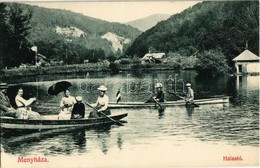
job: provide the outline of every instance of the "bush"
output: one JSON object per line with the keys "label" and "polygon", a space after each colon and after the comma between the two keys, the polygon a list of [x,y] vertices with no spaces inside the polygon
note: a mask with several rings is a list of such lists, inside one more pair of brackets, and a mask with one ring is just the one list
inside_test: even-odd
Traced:
{"label": "bush", "polygon": [[123,58],[119,60],[119,63],[123,65],[130,64],[132,63],[132,60],[128,58]]}
{"label": "bush", "polygon": [[200,75],[204,74],[203,75],[211,77],[221,76],[229,72],[230,71],[230,67],[228,66],[227,61],[224,55],[221,51],[215,50],[208,50],[210,51],[205,51],[202,53],[198,54],[198,57],[197,64],[195,67],[195,68],[199,74]]}
{"label": "bush", "polygon": [[111,62],[109,66],[111,73],[115,74],[120,72],[119,71],[118,64],[113,62],[112,63]]}

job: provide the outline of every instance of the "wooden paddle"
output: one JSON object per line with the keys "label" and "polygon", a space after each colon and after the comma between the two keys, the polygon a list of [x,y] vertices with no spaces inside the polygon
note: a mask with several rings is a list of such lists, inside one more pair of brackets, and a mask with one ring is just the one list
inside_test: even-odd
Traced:
{"label": "wooden paddle", "polygon": [[159,105],[160,109],[159,107],[158,111],[160,113],[164,112],[165,108],[153,97],[152,98],[155,102],[155,103]]}
{"label": "wooden paddle", "polygon": [[[178,97],[186,101],[187,103],[187,100],[185,99],[186,98],[178,95],[174,92],[168,92],[172,94],[173,94]],[[194,105],[194,107],[201,107],[199,105],[193,102],[190,103]]]}
{"label": "wooden paddle", "polygon": [[114,118],[109,117],[105,114],[102,112],[100,112],[94,107],[87,102],[86,101],[86,105],[87,105],[102,115],[114,122],[121,126],[125,126],[120,122],[119,121],[112,119]]}

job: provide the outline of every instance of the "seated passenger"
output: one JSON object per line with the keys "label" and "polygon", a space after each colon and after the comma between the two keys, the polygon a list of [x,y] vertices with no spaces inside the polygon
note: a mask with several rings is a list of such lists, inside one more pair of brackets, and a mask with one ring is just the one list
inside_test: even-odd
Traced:
{"label": "seated passenger", "polygon": [[85,106],[82,102],[82,98],[81,96],[77,96],[76,99],[77,103],[75,104],[74,105],[72,110],[71,119],[75,119],[84,118],[85,116]]}
{"label": "seated passenger", "polygon": [[7,95],[7,93],[8,85],[5,83],[1,83],[0,86],[0,115],[3,116],[7,116],[17,118],[21,118],[21,112],[15,109],[11,106],[10,101]]}
{"label": "seated passenger", "polygon": [[74,97],[70,95],[70,91],[68,89],[64,91],[64,96],[61,100],[60,102],[60,106],[61,110],[58,116],[58,119],[62,120],[66,120],[71,118],[71,112],[75,103],[76,103],[76,101],[75,97]]}
{"label": "seated passenger", "polygon": [[21,113],[21,118],[24,119],[32,119],[37,120],[42,119],[39,113],[33,111],[32,112],[30,107],[27,106],[31,105],[35,100],[36,102],[36,98],[31,98],[27,100],[22,97],[23,95],[23,90],[24,89],[20,88],[17,93],[16,97],[15,98],[15,102],[17,106],[17,110]]}

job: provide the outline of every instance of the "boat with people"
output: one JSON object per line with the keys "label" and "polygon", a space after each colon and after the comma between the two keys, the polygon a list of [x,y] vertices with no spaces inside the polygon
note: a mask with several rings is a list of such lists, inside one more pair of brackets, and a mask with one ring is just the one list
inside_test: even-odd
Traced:
{"label": "boat with people", "polygon": [[124,113],[122,114],[121,114],[105,116],[97,118],[87,118],[73,119],[61,120],[57,119],[57,115],[45,115],[44,114],[43,119],[39,120],[21,119],[16,119],[12,117],[1,116],[1,129],[4,130],[33,130],[37,131],[46,130],[56,129],[67,128],[91,127],[94,127],[107,125],[115,123],[116,124],[121,123],[118,121],[126,117],[127,117],[128,113]]}
{"label": "boat with people", "polygon": [[[149,103],[143,102],[117,102],[119,103],[114,102],[110,102],[109,104],[109,108],[113,109],[118,108],[144,108],[153,107],[159,102],[153,102]],[[229,106],[229,96],[218,96],[220,97],[215,97],[204,99],[197,99],[193,101],[194,103],[195,104],[199,106],[200,105],[207,105],[222,104],[226,107]],[[160,102],[161,105],[165,107],[180,106],[184,106],[186,105],[186,101],[184,100],[179,100],[175,101],[170,101]]]}

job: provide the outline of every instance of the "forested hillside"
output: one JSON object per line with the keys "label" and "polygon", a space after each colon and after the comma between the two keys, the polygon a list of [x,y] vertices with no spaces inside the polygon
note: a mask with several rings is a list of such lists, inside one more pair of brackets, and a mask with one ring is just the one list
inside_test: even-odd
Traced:
{"label": "forested hillside", "polygon": [[[123,54],[126,49],[141,32],[133,27],[118,23],[113,23],[85,16],[81,14],[65,10],[51,9],[17,3],[1,3],[0,19],[4,21],[0,31],[5,30],[9,32],[6,36],[6,42],[9,38],[10,43],[0,49],[3,53],[2,64],[9,66],[18,66],[22,63],[34,63],[34,53],[29,50],[32,46],[37,46],[39,53],[45,56],[50,60],[62,61],[69,64],[78,63],[83,63],[83,60],[88,60],[91,62],[97,62],[98,60],[102,60],[108,57],[117,57]],[[122,43],[122,46],[118,46],[122,50],[116,50],[113,46],[114,41],[109,39],[101,38],[108,33],[112,33],[115,37],[115,43],[120,44],[119,40],[126,39],[127,43]],[[24,20],[21,18],[27,18]],[[11,44],[17,42],[17,44]],[[1,33],[5,34],[4,31]]]}
{"label": "forested hillside", "polygon": [[248,49],[254,53],[259,54],[258,48],[259,48],[259,1],[227,1],[229,2],[219,1],[215,2],[211,1],[207,1],[198,4],[176,15],[171,16],[168,20],[160,22],[154,27],[143,33],[136,39],[131,47],[127,51],[127,55],[136,55],[141,57],[148,52],[148,48],[152,47],[159,51],[168,53],[170,52],[184,56],[189,56],[211,50],[217,50],[217,53],[221,52],[227,60],[230,65],[232,59],[244,50],[248,41]]}

